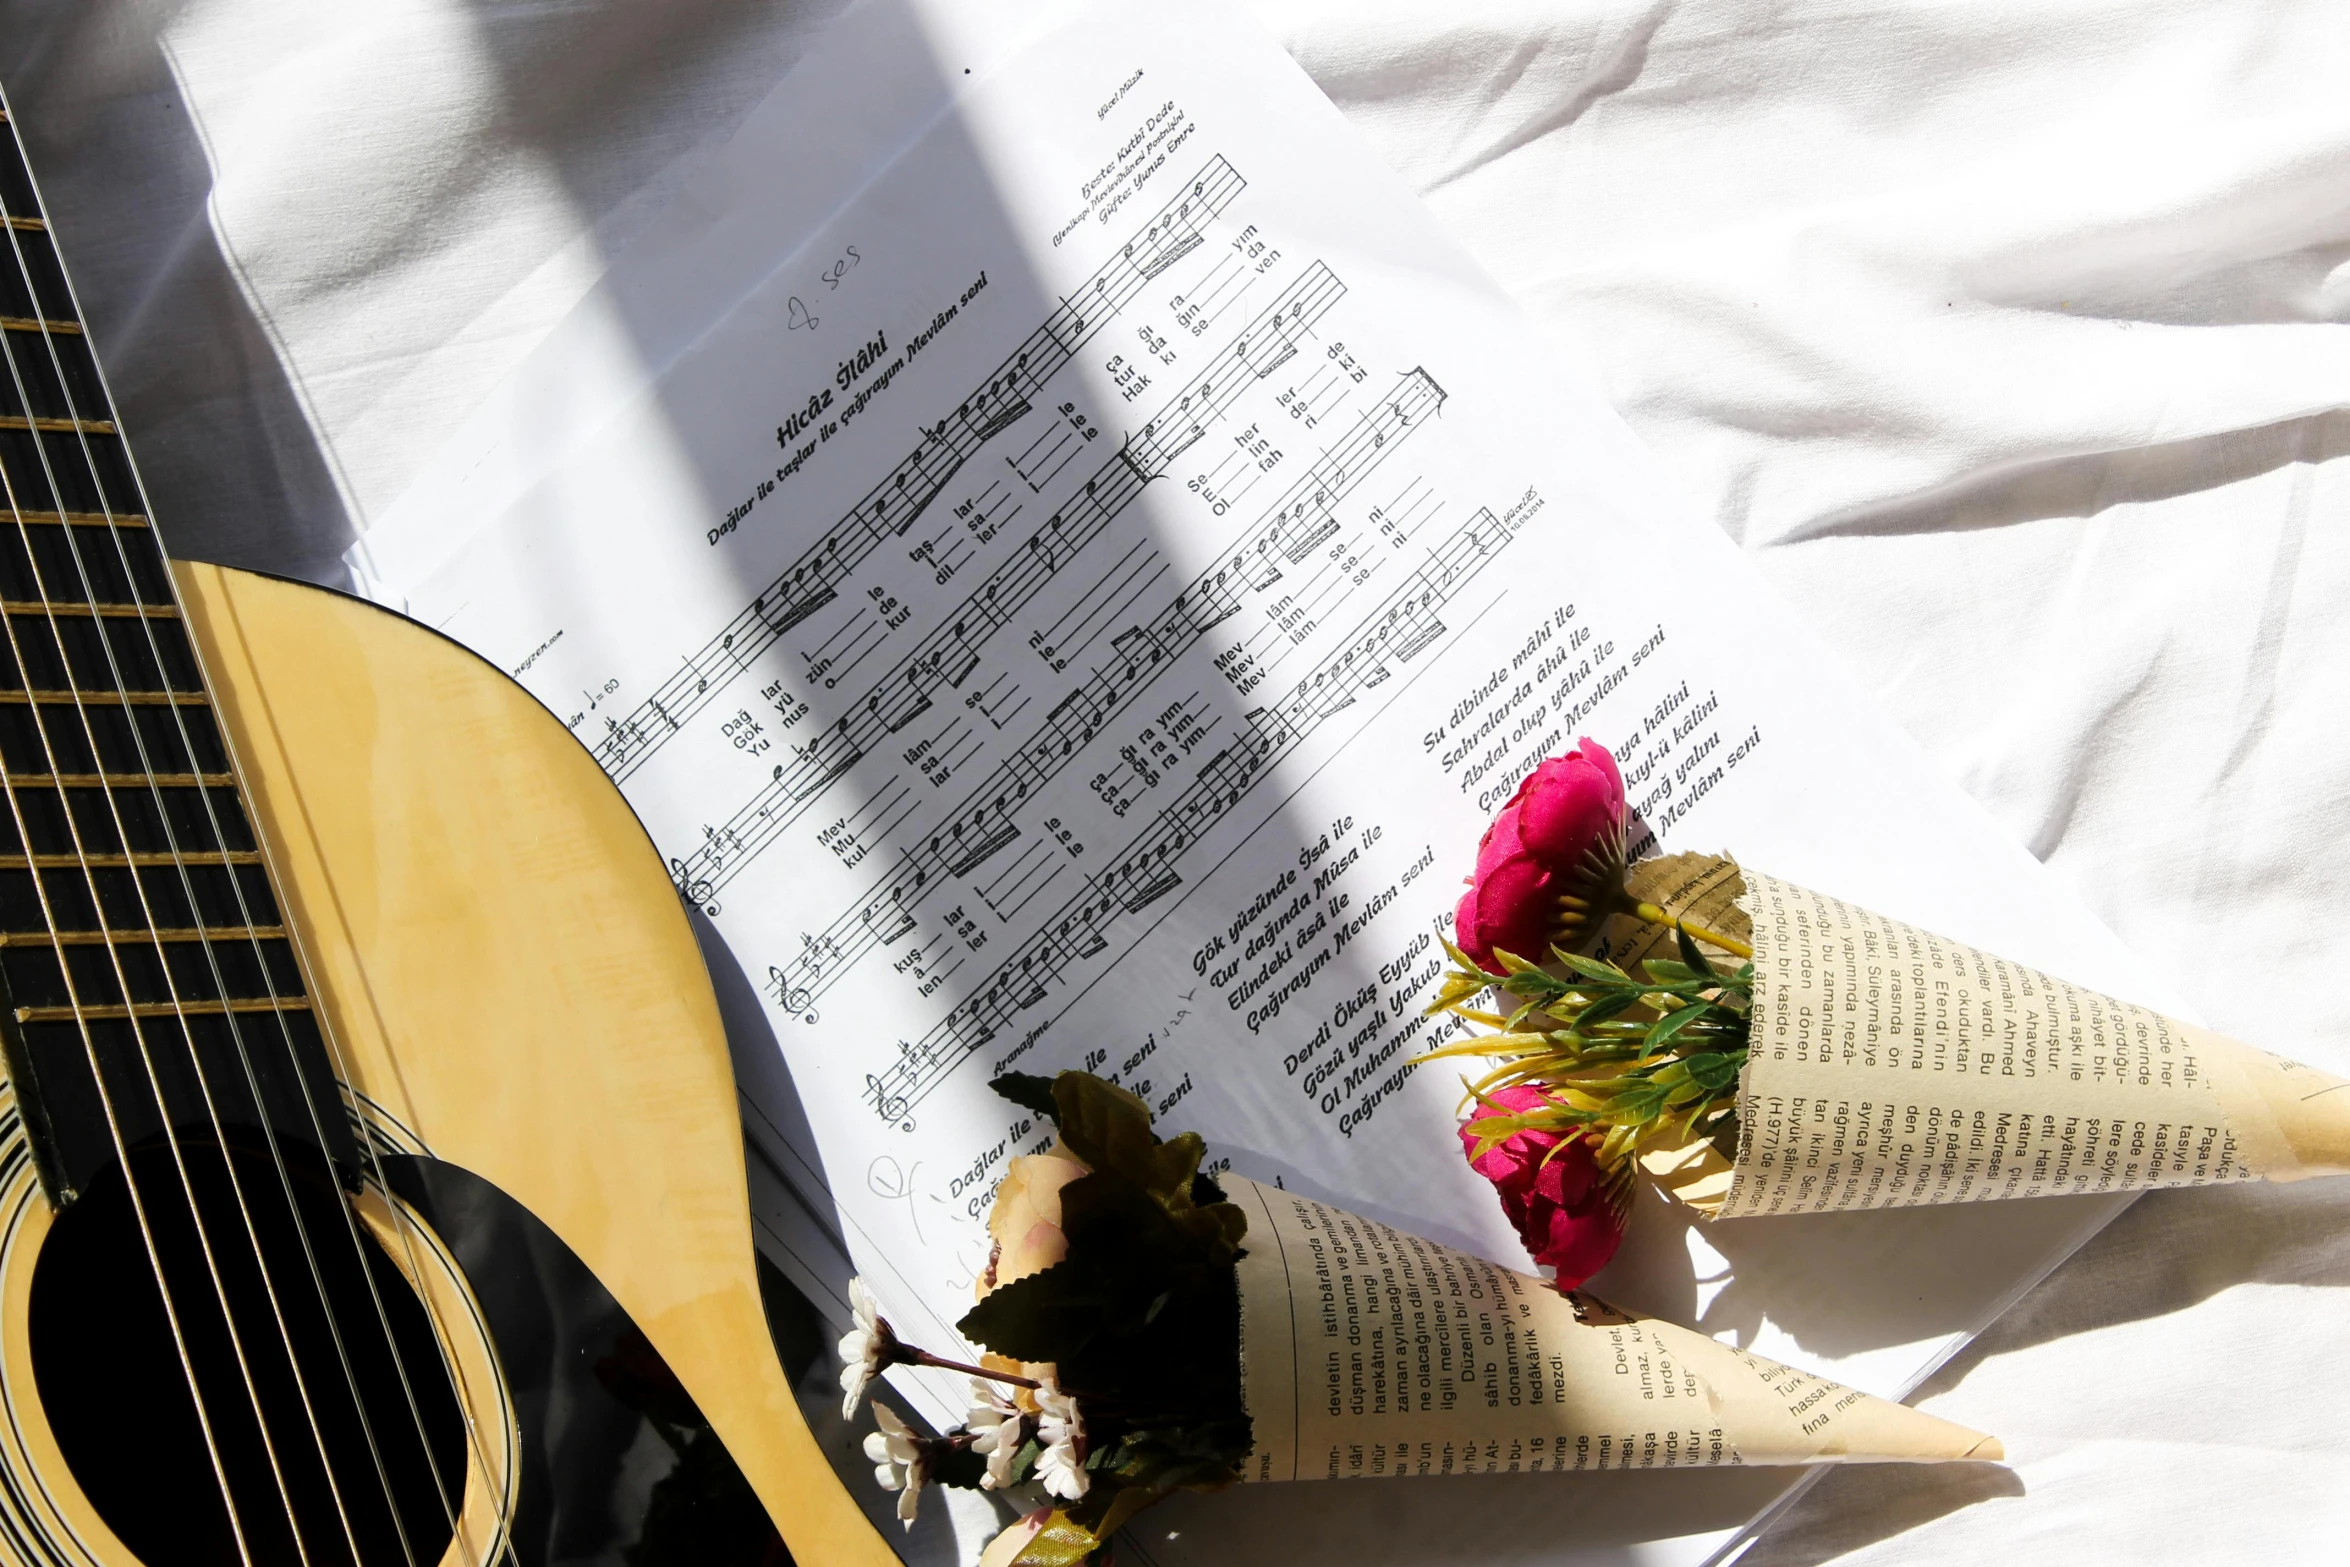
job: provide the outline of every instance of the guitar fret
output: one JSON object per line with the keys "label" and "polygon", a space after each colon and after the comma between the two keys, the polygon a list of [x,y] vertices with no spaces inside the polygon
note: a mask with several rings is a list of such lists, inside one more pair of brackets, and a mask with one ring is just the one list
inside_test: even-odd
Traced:
{"label": "guitar fret", "polygon": [[0,853],[0,869],[19,870],[30,869],[131,868],[193,866],[256,865],[264,863],[260,852],[247,850],[113,853],[40,853],[28,857],[21,853]]}
{"label": "guitar fret", "polygon": [[10,216],[4,220],[9,227],[26,232],[45,232],[48,227],[42,218]]}
{"label": "guitar fret", "polygon": [[183,1016],[213,1016],[311,1010],[307,997],[288,996],[275,999],[91,1005],[17,1007],[13,1014],[19,1025],[131,1019],[173,1019]]}
{"label": "guitar fret", "polygon": [[0,706],[66,706],[78,704],[93,706],[165,706],[210,707],[210,697],[200,693],[188,693],[44,690],[0,690]]}
{"label": "guitar fret", "polygon": [[119,434],[113,422],[42,417],[29,419],[20,416],[0,416],[0,429],[25,430],[29,429],[49,433],[74,433],[108,435]]}
{"label": "guitar fret", "polygon": [[52,615],[62,618],[108,618],[174,620],[181,618],[176,605],[155,605],[127,603],[48,602],[36,600],[0,600],[0,614],[42,616]]}
{"label": "guitar fret", "polygon": [[203,942],[236,943],[287,938],[285,926],[270,924],[193,927],[142,928],[104,931],[66,931],[53,935],[47,932],[0,932],[0,948],[62,946],[139,946]]}
{"label": "guitar fret", "polygon": [[83,330],[81,324],[73,320],[7,316],[0,318],[0,330],[28,333],[48,333],[62,335],[80,335]]}

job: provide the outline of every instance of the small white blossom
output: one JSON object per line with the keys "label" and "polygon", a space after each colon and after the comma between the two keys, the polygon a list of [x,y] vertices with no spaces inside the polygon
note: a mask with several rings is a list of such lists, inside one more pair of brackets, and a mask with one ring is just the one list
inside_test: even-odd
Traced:
{"label": "small white blossom", "polygon": [[909,1531],[916,1514],[918,1493],[926,1481],[927,1456],[924,1446],[896,1413],[886,1405],[876,1403],[873,1408],[878,1430],[867,1435],[863,1447],[864,1455],[875,1464],[875,1477],[882,1489],[900,1492],[895,1514]]}
{"label": "small white blossom", "polygon": [[1036,1477],[1048,1493],[1068,1502],[1082,1498],[1090,1485],[1090,1476],[1084,1468],[1084,1424],[1074,1397],[1059,1390],[1050,1378],[1045,1379],[1035,1395],[1040,1412],[1038,1437],[1044,1446],[1037,1463]]}
{"label": "small white blossom", "polygon": [[972,1450],[987,1458],[987,1468],[981,1484],[987,1488],[1005,1488],[1012,1483],[1012,1470],[1025,1439],[1025,1414],[998,1392],[996,1383],[975,1377],[972,1382],[974,1399],[965,1419],[966,1429],[973,1435]]}
{"label": "small white blossom", "polygon": [[839,1340],[838,1350],[844,1364],[839,1379],[844,1390],[843,1419],[852,1418],[870,1383],[885,1365],[885,1356],[895,1337],[878,1315],[878,1302],[859,1276],[850,1280],[849,1291],[855,1326]]}

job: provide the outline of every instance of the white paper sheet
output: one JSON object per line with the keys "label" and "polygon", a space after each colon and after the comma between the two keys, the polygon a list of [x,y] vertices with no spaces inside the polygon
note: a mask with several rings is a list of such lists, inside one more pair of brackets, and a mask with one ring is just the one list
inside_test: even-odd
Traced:
{"label": "white paper sheet", "polygon": [[[1586,732],[1618,749],[1644,817],[1670,847],[1734,847],[1814,885],[2105,990],[2183,1011],[1896,735],[1656,469],[1584,378],[1561,376],[1511,306],[1376,163],[1288,59],[1221,8],[1102,5],[981,72],[898,158],[608,423],[550,431],[539,475],[426,574],[378,586],[514,673],[598,751],[768,1004],[808,1135],[860,1262],[907,1333],[937,1346],[968,1296],[994,1171],[1040,1136],[984,1088],[994,1070],[1089,1065],[1130,1084],[1244,1174],[1289,1185],[1507,1263],[1524,1257],[1452,1139],[1452,1079],[1399,1070],[1434,1034],[1411,1023],[1478,832],[1523,769]],[[1900,1393],[2115,1209],[2099,1200],[1725,1225],[1700,1237],[1646,1208],[1604,1291],[1874,1392]],[[1166,1562],[1318,1551],[1391,1562],[1449,1559],[1465,1483],[1496,1546],[1535,1559],[1702,1559],[1785,1482],[1686,1476],[1403,1484],[1375,1501],[1211,1497],[1162,1509],[1136,1549]],[[803,68],[836,80],[872,65],[846,43]]]}

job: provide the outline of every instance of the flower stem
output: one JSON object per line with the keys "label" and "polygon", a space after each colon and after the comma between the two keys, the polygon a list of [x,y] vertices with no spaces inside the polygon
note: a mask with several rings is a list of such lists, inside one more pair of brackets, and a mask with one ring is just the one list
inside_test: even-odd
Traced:
{"label": "flower stem", "polygon": [[1747,943],[1698,925],[1670,913],[1651,903],[1640,901],[1633,904],[1631,911],[1635,917],[1647,922],[1682,930],[1694,939],[1716,946],[1744,960],[1751,961],[1754,956],[1753,948]]}
{"label": "flower stem", "polygon": [[902,1350],[908,1363],[958,1372],[1032,1390],[1038,1389],[1042,1384],[1037,1380],[948,1359],[911,1345],[903,1345]]}

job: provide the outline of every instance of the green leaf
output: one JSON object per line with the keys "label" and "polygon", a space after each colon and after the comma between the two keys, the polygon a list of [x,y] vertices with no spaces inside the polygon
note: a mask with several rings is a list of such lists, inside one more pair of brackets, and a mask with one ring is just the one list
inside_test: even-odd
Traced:
{"label": "green leaf", "polygon": [[1158,1144],[1152,1153],[1153,1171],[1150,1179],[1144,1183],[1153,1194],[1172,1204],[1179,1200],[1187,1207],[1192,1183],[1205,1152],[1204,1142],[1197,1133],[1186,1132]]}
{"label": "green leaf", "polygon": [[992,1290],[957,1323],[965,1336],[999,1353],[1026,1361],[1068,1362],[1104,1334],[1130,1335],[1147,1328],[1151,1302],[1161,1294],[1191,1288],[1195,1281],[1229,1269],[1246,1223],[1243,1211],[1229,1202],[1193,1208],[1186,1189],[1175,1204],[1112,1172],[1098,1170],[1061,1188],[1062,1226],[1069,1248],[1062,1262]]}
{"label": "green leaf", "polygon": [[1147,1188],[1155,1188],[1158,1166],[1155,1154],[1159,1141],[1152,1131],[1149,1108],[1130,1091],[1083,1072],[1065,1071],[1054,1078],[1052,1090],[1061,1138],[1068,1151],[1094,1171],[1110,1171]]}
{"label": "green leaf", "polygon": [[1611,1101],[1608,1120],[1627,1125],[1639,1125],[1655,1118],[1663,1109],[1671,1086],[1640,1081],[1634,1086],[1618,1092]]}
{"label": "green leaf", "polygon": [[1627,991],[1604,996],[1582,1010],[1574,1019],[1574,1026],[1579,1029],[1588,1029],[1630,1010],[1639,1000],[1639,992]]}
{"label": "green leaf", "polygon": [[959,1320],[957,1329],[967,1338],[998,1353],[1022,1361],[1055,1361],[1091,1339],[1114,1313],[1121,1295],[1117,1276],[1072,1254],[1061,1262],[994,1289]]}
{"label": "green leaf", "polygon": [[1677,1110],[1704,1103],[1709,1097],[1697,1083],[1685,1079],[1676,1084],[1666,1096],[1666,1109]]}
{"label": "green leaf", "polygon": [[1727,1052],[1700,1052],[1683,1058],[1690,1080],[1704,1090],[1709,1098],[1735,1090],[1747,1053],[1740,1050]]}
{"label": "green leaf", "polygon": [[1687,965],[1677,961],[1661,959],[1650,959],[1643,962],[1642,967],[1649,976],[1662,984],[1673,985],[1688,983],[1700,977]]}
{"label": "green leaf", "polygon": [[1538,968],[1529,968],[1511,977],[1508,989],[1517,994],[1554,998],[1573,989],[1572,983]]}
{"label": "green leaf", "polygon": [[989,1087],[1000,1096],[1040,1116],[1058,1122],[1059,1111],[1053,1092],[1053,1080],[1042,1075],[1021,1073],[1006,1073],[991,1080]]}
{"label": "green leaf", "polygon": [[1554,947],[1554,956],[1565,966],[1590,979],[1628,984],[1636,983],[1627,973],[1611,964]]}
{"label": "green leaf", "polygon": [[1707,977],[1715,977],[1716,973],[1686,929],[1675,926],[1675,933],[1683,961],[1698,974]]}
{"label": "green leaf", "polygon": [[1247,1220],[1245,1210],[1232,1202],[1216,1202],[1195,1210],[1213,1221],[1222,1246],[1236,1259],[1247,1232]]}
{"label": "green leaf", "polygon": [[1065,1511],[1056,1509],[1039,1532],[1015,1559],[1013,1567],[1077,1567],[1103,1545],[1105,1537],[1072,1520]]}
{"label": "green leaf", "polygon": [[1711,1010],[1703,1004],[1696,1004],[1668,1013],[1649,1028],[1646,1034],[1642,1054],[1644,1058],[1660,1051],[1680,1033]]}

